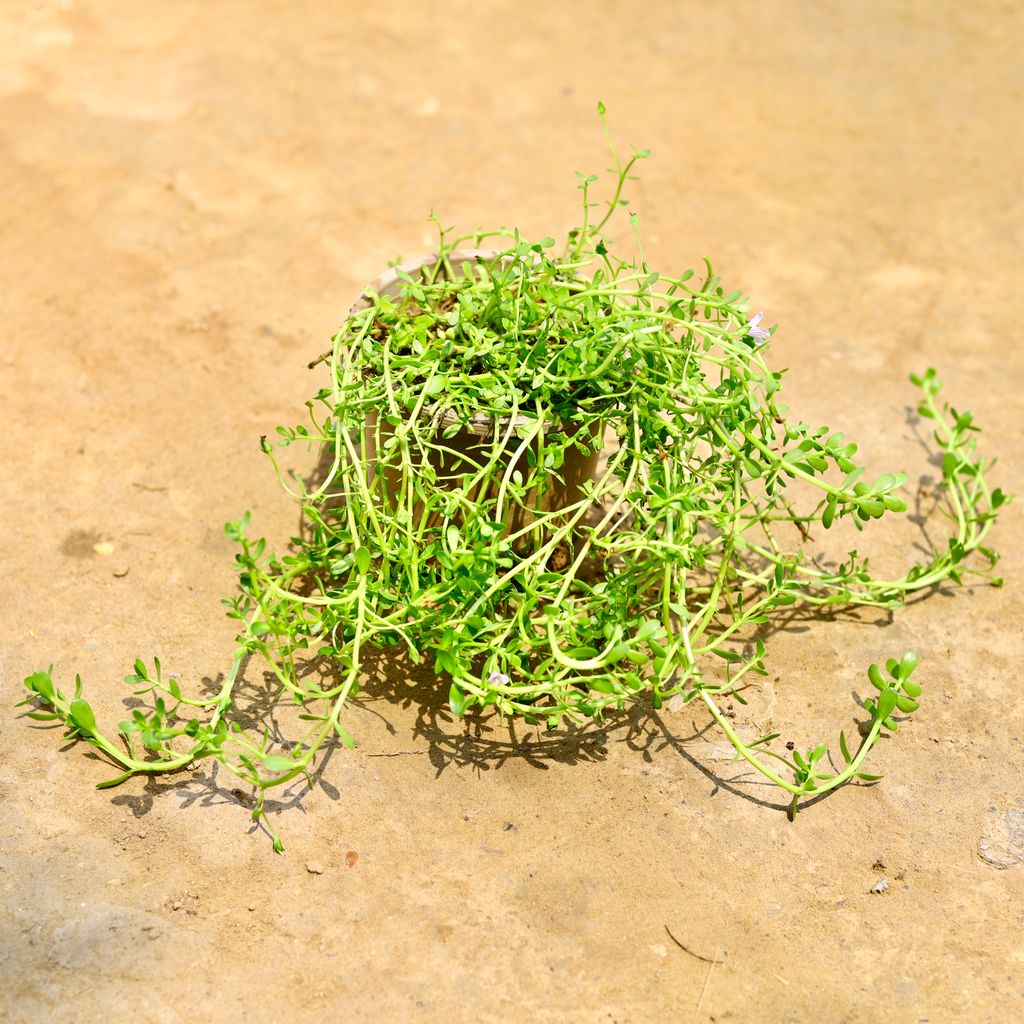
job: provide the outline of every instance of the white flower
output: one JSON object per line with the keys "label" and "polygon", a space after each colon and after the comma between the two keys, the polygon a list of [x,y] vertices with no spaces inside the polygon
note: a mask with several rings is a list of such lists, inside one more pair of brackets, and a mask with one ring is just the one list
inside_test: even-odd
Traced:
{"label": "white flower", "polygon": [[490,673],[488,680],[489,684],[493,686],[507,686],[510,681],[510,677],[506,674],[495,670]]}
{"label": "white flower", "polygon": [[770,335],[770,330],[760,327],[759,325],[763,317],[763,312],[757,312],[749,321],[747,325],[746,337],[751,337],[757,341],[762,342],[768,339]]}

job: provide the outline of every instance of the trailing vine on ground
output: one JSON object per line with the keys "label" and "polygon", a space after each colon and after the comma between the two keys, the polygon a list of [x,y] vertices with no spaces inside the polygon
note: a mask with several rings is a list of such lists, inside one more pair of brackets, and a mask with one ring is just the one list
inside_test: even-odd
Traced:
{"label": "trailing vine on ground", "polygon": [[[831,755],[825,741],[806,751],[772,749],[778,733],[744,741],[722,708],[727,700],[747,704],[753,678],[766,673],[764,631],[794,606],[899,608],[910,595],[971,577],[991,580],[997,556],[985,540],[1005,494],[989,485],[972,415],[942,403],[935,370],[911,378],[920,393],[918,414],[933,425],[949,539],[898,579],[877,578],[857,550],[832,566],[813,556],[812,530],[848,521],[858,528],[905,509],[902,472],[870,478],[856,459],[857,446],[838,431],[792,419],[780,399],[782,376],[767,359],[771,332],[738,291],[727,291],[708,262],[700,273],[664,274],[648,267],[638,236],[629,256],[618,257],[606,231],[642,151],[622,161],[613,147],[612,196],[604,205],[591,200],[596,177],[582,175],[583,221],[560,246],[501,229],[454,237],[440,226],[437,257],[396,275],[389,293],[366,292],[315,365],[326,379],[306,405],[307,419],[260,443],[301,512],[304,529],[285,554],[250,536],[248,513],[226,530],[238,544],[239,593],[225,603],[239,627],[237,650],[218,694],[192,697],[159,664],[137,660],[126,682],[155,701],[108,733],[101,729],[77,679],[73,697],[56,686],[51,669],[27,677],[29,717],[56,722],[106,755],[120,770],[105,786],[212,758],[256,789],[254,816],[282,843],[265,813],[265,794],[315,770],[317,755],[335,737],[352,747],[343,712],[361,683],[367,650],[392,646],[433,665],[455,716],[480,706],[556,729],[566,720],[593,720],[642,696],[657,710],[667,701],[702,703],[743,760],[798,802],[855,779],[874,780],[862,767],[877,739],[917,709],[922,693],[913,652],[867,670],[878,695],[863,702],[869,721],[853,747],[842,730]],[[262,658],[279,683],[279,699],[300,704],[309,731],[286,749],[244,729],[231,718],[241,667],[252,656]],[[279,469],[276,450],[296,443],[325,458],[326,471],[314,486]]]}

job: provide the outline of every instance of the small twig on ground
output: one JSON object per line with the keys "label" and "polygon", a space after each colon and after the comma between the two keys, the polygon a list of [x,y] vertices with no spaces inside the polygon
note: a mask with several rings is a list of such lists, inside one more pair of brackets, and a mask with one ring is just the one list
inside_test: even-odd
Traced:
{"label": "small twig on ground", "polygon": [[707,958],[695,952],[682,943],[670,930],[667,925],[664,925],[666,932],[675,945],[688,954],[696,959],[706,963],[713,963],[717,958],[717,954],[715,960]]}

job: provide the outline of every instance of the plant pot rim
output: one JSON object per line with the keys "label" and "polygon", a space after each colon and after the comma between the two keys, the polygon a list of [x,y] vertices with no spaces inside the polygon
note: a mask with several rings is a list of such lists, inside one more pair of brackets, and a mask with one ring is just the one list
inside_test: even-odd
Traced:
{"label": "plant pot rim", "polygon": [[[505,429],[514,423],[515,428],[533,423],[533,418],[520,415],[514,417],[477,413],[467,420],[462,420],[451,410],[446,410],[438,416],[436,403],[425,406],[421,414],[422,418],[435,421],[437,429],[441,430],[457,424],[482,439],[490,437],[496,428]],[[372,303],[368,293],[383,294],[394,293],[400,285],[399,271],[412,276],[418,271],[436,264],[442,256],[436,251],[394,265],[367,285],[349,311],[349,317],[367,308]],[[456,249],[447,254],[449,261],[460,266],[467,263],[490,259],[500,255],[504,251],[491,248]],[[559,426],[566,427],[570,425],[563,422]]]}
{"label": "plant pot rim", "polygon": [[[426,267],[435,265],[441,259],[441,253],[434,251],[394,265],[370,282],[363,290],[349,311],[349,316],[356,314],[369,306],[371,302],[368,292],[381,294],[398,287],[400,280],[397,273],[402,272],[411,276]],[[486,248],[457,249],[447,254],[449,261],[461,264],[494,258],[501,254],[502,250]]]}

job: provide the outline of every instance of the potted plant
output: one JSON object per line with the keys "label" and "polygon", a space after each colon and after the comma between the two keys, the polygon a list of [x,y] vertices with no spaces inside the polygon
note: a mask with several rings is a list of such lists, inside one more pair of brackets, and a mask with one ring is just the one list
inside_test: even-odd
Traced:
{"label": "potted plant", "polygon": [[[909,595],[970,574],[988,578],[997,556],[983,544],[1004,494],[988,487],[971,416],[939,404],[935,371],[912,379],[923,395],[917,411],[935,425],[953,536],[901,579],[876,579],[858,554],[827,565],[809,555],[811,528],[866,524],[904,509],[902,473],[868,479],[843,434],[788,419],[779,399],[783,376],[766,359],[771,332],[738,291],[727,291],[711,268],[669,276],[650,269],[641,251],[621,257],[605,235],[641,151],[622,162],[614,151],[612,195],[596,218],[592,177],[582,177],[583,220],[560,247],[501,230],[451,238],[440,226],[436,254],[398,267],[365,291],[320,359],[325,381],[307,405],[308,422],[278,430],[277,447],[302,443],[327,455],[319,481],[292,491],[306,524],[302,538],[281,557],[248,536],[249,515],[226,529],[238,543],[239,593],[226,604],[239,625],[238,648],[220,693],[206,700],[187,697],[176,682],[138,660],[127,682],[156,697],[152,711],[121,723],[118,743],[102,734],[79,686],[70,698],[42,671],[26,679],[33,717],[58,720],[121,766],[112,786],[136,773],[169,771],[210,756],[257,789],[253,820],[264,819],[264,794],[313,769],[318,751],[334,736],[351,745],[343,720],[345,705],[359,688],[367,650],[393,646],[433,665],[455,716],[479,706],[555,729],[566,720],[597,719],[631,701],[702,702],[742,759],[798,801],[865,775],[862,762],[881,734],[919,706],[913,652],[867,670],[878,695],[863,702],[868,717],[856,746],[841,731],[832,769],[825,770],[826,744],[790,753],[771,748],[777,734],[744,740],[722,710],[725,701],[746,703],[752,679],[766,672],[763,628],[793,605],[899,607]],[[262,656],[288,699],[301,704],[310,731],[285,751],[231,723],[232,694],[244,660]],[[260,440],[278,473],[274,443]]]}

